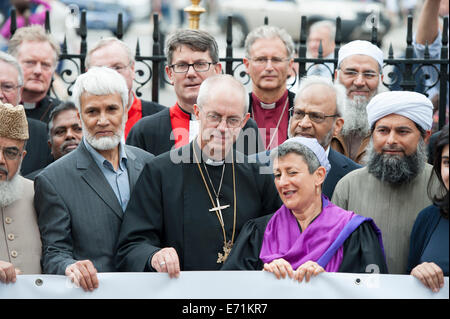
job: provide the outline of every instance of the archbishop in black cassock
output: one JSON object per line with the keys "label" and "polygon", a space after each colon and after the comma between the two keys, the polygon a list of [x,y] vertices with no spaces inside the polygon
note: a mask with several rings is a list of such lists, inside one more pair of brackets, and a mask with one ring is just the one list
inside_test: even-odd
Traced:
{"label": "archbishop in black cassock", "polygon": [[[201,151],[195,141],[179,149],[160,155],[145,167],[138,181],[127,208],[118,241],[117,266],[122,271],[154,271],[150,265],[151,256],[162,247],[174,247],[178,253],[181,270],[218,270],[223,265],[217,262],[219,253],[223,254],[224,238],[218,217],[210,211],[212,204],[197,165],[193,159],[193,145],[199,155]],[[242,163],[247,157],[240,153],[235,153],[235,162],[236,190],[236,223],[235,240],[242,226],[250,219],[275,212],[282,205],[270,174],[259,174],[259,165],[255,163]],[[231,205],[222,211],[227,241],[232,239],[234,217],[233,212],[234,201],[232,164],[226,162],[221,193],[219,197],[220,205]],[[216,189],[220,182],[223,166],[206,165],[211,179]],[[190,155],[190,163],[174,164],[170,158],[181,158],[183,153]],[[201,168],[206,179],[208,179],[202,162]]]}
{"label": "archbishop in black cassock", "polygon": [[240,82],[228,75],[216,75],[205,80],[201,85],[198,98],[198,105],[194,105],[194,112],[200,123],[199,135],[189,144],[158,156],[145,167],[137,183],[126,210],[119,237],[116,263],[119,271],[151,271],[168,272],[170,276],[177,276],[180,270],[219,270],[226,258],[242,226],[250,219],[275,212],[282,204],[274,184],[272,174],[261,174],[259,163],[250,163],[244,154],[233,150],[233,144],[249,117],[247,110],[245,89]]}

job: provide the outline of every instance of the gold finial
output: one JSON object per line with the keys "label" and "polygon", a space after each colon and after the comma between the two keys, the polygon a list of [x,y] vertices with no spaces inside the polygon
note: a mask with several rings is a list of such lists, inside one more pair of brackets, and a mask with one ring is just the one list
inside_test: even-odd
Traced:
{"label": "gold finial", "polygon": [[189,14],[189,28],[192,29],[199,29],[200,14],[201,14],[207,11],[202,7],[199,4],[201,0],[191,0],[192,4],[192,5],[183,10]]}

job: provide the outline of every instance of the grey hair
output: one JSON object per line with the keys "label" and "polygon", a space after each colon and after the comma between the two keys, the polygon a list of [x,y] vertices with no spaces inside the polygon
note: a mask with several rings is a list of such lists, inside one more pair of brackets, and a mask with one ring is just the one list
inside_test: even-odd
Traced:
{"label": "grey hair", "polygon": [[332,22],[328,20],[321,20],[323,21],[319,21],[312,24],[309,29],[309,34],[312,32],[322,28],[327,28],[329,31],[330,36],[330,40],[333,41],[335,40],[336,28],[335,24]]}
{"label": "grey hair", "polygon": [[285,142],[276,148],[271,151],[270,155],[271,163],[277,158],[281,158],[291,153],[299,155],[303,158],[308,167],[309,174],[313,174],[321,165],[317,157],[313,151],[306,146],[297,142],[291,141],[289,142]]}
{"label": "grey hair", "polygon": [[118,39],[114,37],[106,37],[97,42],[91,50],[87,53],[86,60],[86,66],[87,68],[91,67],[91,56],[95,51],[99,49],[107,46],[111,44],[116,43],[124,50],[128,58],[129,62],[130,63],[134,62],[134,56],[131,49],[125,42]]}
{"label": "grey hair", "polygon": [[73,87],[73,92],[72,99],[78,110],[81,116],[81,96],[85,93],[92,95],[107,95],[119,93],[122,100],[124,110],[126,110],[128,103],[129,92],[124,78],[116,71],[106,67],[91,67],[86,73],[79,75]]}
{"label": "grey hair", "polygon": [[16,30],[16,31],[9,41],[8,46],[8,51],[12,56],[17,57],[20,45],[25,41],[36,42],[45,42],[49,43],[55,54],[54,61],[54,66],[56,66],[60,52],[59,43],[54,39],[52,35],[46,32],[43,26],[39,25],[30,25],[32,26],[23,27]]}
{"label": "grey hair", "polygon": [[306,76],[301,79],[299,87],[296,93],[295,101],[301,97],[302,91],[309,87],[313,85],[323,85],[329,87],[335,93],[336,99],[336,112],[340,118],[342,117],[345,109],[347,99],[346,90],[344,86],[340,83],[336,82],[332,82],[331,78],[313,75],[309,76]]}
{"label": "grey hair", "polygon": [[173,56],[173,52],[182,46],[186,46],[195,51],[205,52],[209,52],[213,64],[219,63],[219,51],[217,43],[213,36],[206,31],[189,29],[181,29],[174,32],[167,38],[165,46],[165,53],[167,60],[168,65],[172,65]]}
{"label": "grey hair", "polygon": [[209,101],[211,97],[214,97],[216,88],[221,88],[227,86],[230,90],[230,94],[241,94],[242,98],[242,104],[244,108],[244,114],[248,113],[249,104],[247,92],[243,84],[232,76],[227,74],[219,74],[217,75],[211,76],[204,80],[200,86],[197,98],[197,105],[201,107],[205,105]]}
{"label": "grey hair", "polygon": [[251,57],[250,56],[250,51],[252,46],[256,40],[261,39],[266,39],[279,38],[285,45],[287,52],[288,57],[290,60],[293,56],[295,47],[294,48],[294,43],[291,36],[287,32],[286,30],[275,26],[270,26],[264,25],[255,29],[248,34],[245,41],[245,53],[247,58]]}
{"label": "grey hair", "polygon": [[22,69],[15,57],[7,53],[0,51],[0,61],[2,61],[5,63],[10,65],[16,69],[18,73],[18,77],[17,81],[19,86],[23,86],[24,79]]}

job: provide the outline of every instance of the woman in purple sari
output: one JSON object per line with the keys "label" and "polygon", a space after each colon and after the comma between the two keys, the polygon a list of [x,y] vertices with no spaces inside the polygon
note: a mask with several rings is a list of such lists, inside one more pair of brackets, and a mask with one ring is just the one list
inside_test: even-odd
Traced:
{"label": "woman in purple sari", "polygon": [[276,188],[284,204],[273,214],[248,221],[242,230],[222,270],[265,270],[273,273],[278,278],[290,277],[301,282],[324,271],[331,272],[341,272],[362,273],[366,272],[387,273],[387,269],[380,231],[371,219],[363,217],[334,205],[321,191],[323,182],[330,167],[326,152],[314,138],[295,137],[287,140],[271,153]]}

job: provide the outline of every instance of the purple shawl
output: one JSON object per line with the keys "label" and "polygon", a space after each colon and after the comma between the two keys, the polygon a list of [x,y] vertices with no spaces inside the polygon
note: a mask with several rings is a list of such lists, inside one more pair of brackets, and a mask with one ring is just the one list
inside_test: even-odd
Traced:
{"label": "purple shawl", "polygon": [[[366,219],[350,211],[347,211],[331,203],[326,197],[322,195],[322,211],[304,231],[300,232],[298,223],[294,215],[283,205],[273,216],[268,223],[264,235],[263,243],[260,254],[260,258],[265,264],[279,258],[283,258],[291,264],[294,270],[307,261],[311,260],[317,262],[322,265],[327,272],[337,272],[342,261],[343,257],[343,241]],[[347,224],[356,216],[351,226],[352,230],[348,231]],[[341,243],[337,245],[332,245],[338,237],[342,238]],[[330,246],[335,246],[335,250],[329,250]],[[344,236],[338,236],[342,233],[349,233]],[[346,231],[342,232],[345,227]]]}

